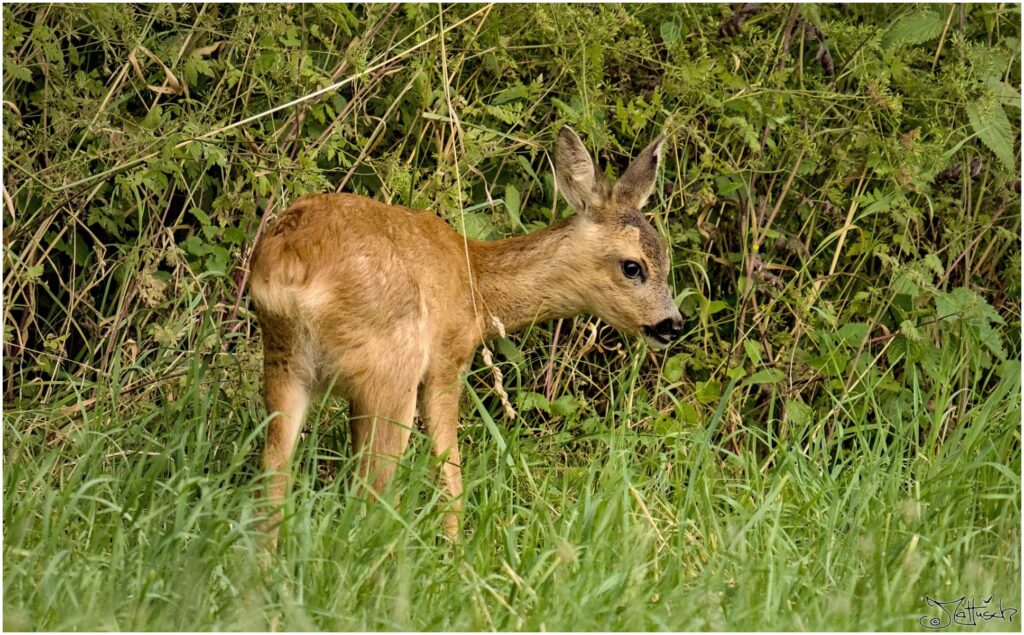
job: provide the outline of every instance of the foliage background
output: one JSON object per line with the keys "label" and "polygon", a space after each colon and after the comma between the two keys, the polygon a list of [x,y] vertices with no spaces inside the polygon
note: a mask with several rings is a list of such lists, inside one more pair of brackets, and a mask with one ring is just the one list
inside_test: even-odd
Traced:
{"label": "foliage background", "polygon": [[[4,627],[87,628],[699,628],[909,628],[924,611],[924,593],[1020,594],[1020,6],[1016,5],[86,5],[3,6],[4,526]],[[245,294],[247,256],[265,221],[303,193],[342,189],[438,213],[471,237],[498,238],[541,227],[568,211],[554,196],[548,149],[560,125],[572,124],[613,175],[660,130],[668,132],[667,161],[650,215],[673,244],[673,285],[691,330],[680,347],[657,355],[584,316],[491,344],[521,418],[503,422],[490,371],[478,364],[464,411],[470,541],[453,551],[434,540],[439,501],[424,458],[411,458],[402,503],[392,514],[369,510],[379,534],[370,533],[346,491],[350,466],[340,404],[323,403],[297,460],[300,480],[283,546],[289,562],[252,573],[259,557],[252,504],[261,431],[259,336]],[[277,111],[272,109],[340,82],[344,85]],[[478,601],[433,603],[433,592]]]}

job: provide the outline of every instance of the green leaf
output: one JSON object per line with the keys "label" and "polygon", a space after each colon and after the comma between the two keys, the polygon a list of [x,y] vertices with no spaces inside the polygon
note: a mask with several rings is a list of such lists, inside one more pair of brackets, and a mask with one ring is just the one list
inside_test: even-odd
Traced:
{"label": "green leaf", "polygon": [[551,101],[559,110],[561,114],[572,122],[579,121],[581,117],[578,111],[567,103],[557,98],[552,98]]}
{"label": "green leaf", "polygon": [[715,300],[708,303],[706,313],[709,316],[713,315],[730,307],[727,302],[719,300]]}
{"label": "green leaf", "polygon": [[180,246],[188,253],[195,256],[202,256],[207,255],[210,251],[209,246],[202,241],[198,236],[192,236],[180,243]]}
{"label": "green leaf", "polygon": [[565,418],[571,417],[577,413],[579,409],[579,404],[572,395],[564,395],[550,402],[550,412],[554,415]]}
{"label": "green leaf", "polygon": [[210,252],[206,259],[206,272],[222,275],[226,274],[230,259],[230,255],[228,251],[219,245],[209,245]]}
{"label": "green leaf", "polygon": [[26,82],[31,82],[32,78],[32,73],[30,68],[20,64],[5,56],[4,63],[4,69],[8,76]]}
{"label": "green leaf", "polygon": [[653,427],[655,434],[662,435],[666,435],[674,433],[679,429],[678,421],[671,416],[663,413],[658,415],[654,420]]}
{"label": "green leaf", "polygon": [[533,410],[538,410],[550,414],[551,410],[551,405],[548,399],[542,394],[534,392],[519,392],[517,401],[520,413],[524,413]]}
{"label": "green leaf", "polygon": [[520,100],[529,97],[529,88],[520,84],[506,89],[497,94],[491,102],[494,105],[502,105],[511,102]]}
{"label": "green leaf", "polygon": [[201,209],[197,207],[193,207],[188,211],[200,221],[203,226],[207,226],[211,224],[211,220],[209,216]]}
{"label": "green leaf", "polygon": [[813,411],[811,407],[798,400],[792,399],[787,399],[785,403],[785,416],[788,421],[793,424],[802,427],[807,427],[812,423],[813,415]]}
{"label": "green leaf", "polygon": [[746,184],[742,180],[735,178],[724,177],[716,179],[716,186],[718,195],[722,197],[729,197],[729,195],[744,188]]}
{"label": "green leaf", "polygon": [[694,406],[686,402],[682,402],[677,405],[676,412],[680,422],[689,426],[696,426],[699,422],[699,414]]}
{"label": "green leaf", "polygon": [[143,129],[152,130],[156,128],[161,124],[163,111],[160,104],[154,104],[140,124]]}
{"label": "green leaf", "polygon": [[1010,123],[1001,105],[990,101],[977,101],[967,106],[967,113],[973,129],[981,140],[1000,160],[1012,172],[1016,172],[1018,168],[1013,147],[1013,140],[1018,136],[1014,134]]}
{"label": "green leaf", "polygon": [[924,43],[937,37],[941,34],[945,24],[945,18],[939,14],[929,11],[905,16],[896,21],[882,39],[882,45],[886,48],[901,44],[915,45]]}
{"label": "green leaf", "polygon": [[44,267],[42,263],[38,263],[38,264],[27,266],[24,271],[25,279],[30,282],[37,282],[41,277],[44,272]]}
{"label": "green leaf", "polygon": [[966,288],[958,288],[946,293],[938,293],[935,298],[936,315],[944,319],[959,319],[969,335],[975,338],[1000,359],[1006,359],[1006,354],[1002,336],[991,325],[1002,325],[1006,322],[993,307],[977,292]]}
{"label": "green leaf", "polygon": [[487,240],[493,238],[494,230],[493,224],[489,215],[476,212],[465,212],[460,220],[457,216],[453,222],[458,231],[462,234],[463,221],[465,230],[464,235],[469,238],[477,240]]}
{"label": "green leaf", "polygon": [[280,38],[281,43],[286,47],[292,48],[297,47],[301,44],[301,42],[298,36],[298,30],[294,27],[289,27],[284,34]]}
{"label": "green leaf", "polygon": [[504,358],[511,362],[518,364],[522,363],[525,360],[522,352],[516,344],[507,338],[499,338],[496,343],[498,350]]}
{"label": "green leaf", "polygon": [[801,3],[799,6],[801,15],[806,21],[821,27],[822,21],[818,4],[814,3]]}
{"label": "green leaf", "polygon": [[989,77],[984,80],[985,85],[991,89],[993,93],[1002,105],[1019,109],[1021,109],[1021,95],[1015,88],[996,77]]}
{"label": "green leaf", "polygon": [[667,382],[674,383],[679,381],[682,377],[685,365],[685,354],[676,354],[667,359],[662,369],[662,375]]}
{"label": "green leaf", "polygon": [[746,370],[743,365],[739,365],[733,367],[726,371],[726,375],[732,380],[737,381],[743,378],[746,374]]}
{"label": "green leaf", "polygon": [[504,199],[505,205],[511,219],[515,225],[522,227],[520,209],[520,192],[514,185],[508,184],[505,189],[505,195]]}
{"label": "green leaf", "polygon": [[936,313],[941,318],[953,315],[959,316],[966,321],[976,321],[993,322],[999,324],[1005,324],[1004,320],[992,306],[978,293],[970,289],[961,287],[954,289],[947,293],[940,293],[935,296]]}
{"label": "green leaf", "polygon": [[938,276],[941,276],[944,272],[944,268],[941,259],[935,254],[929,253],[922,259],[922,263]]}
{"label": "green leaf", "polygon": [[780,369],[771,368],[773,369],[763,369],[756,372],[747,379],[744,383],[746,385],[754,385],[763,384],[774,385],[782,382],[785,377],[785,373]]}
{"label": "green leaf", "polygon": [[759,342],[745,338],[743,341],[743,346],[748,357],[754,365],[758,365],[762,362],[761,350],[761,346]]}
{"label": "green leaf", "polygon": [[840,339],[849,346],[855,346],[860,344],[867,336],[869,332],[869,327],[866,323],[860,322],[852,322],[844,325],[836,332]]}
{"label": "green leaf", "polygon": [[670,22],[665,22],[660,25],[660,31],[663,42],[670,47],[678,43],[681,39],[681,34],[679,26],[677,24]]}
{"label": "green leaf", "polygon": [[716,403],[719,399],[721,395],[721,382],[714,380],[710,380],[705,382],[696,382],[696,388],[695,397],[699,403],[706,404]]}
{"label": "green leaf", "polygon": [[1002,338],[999,333],[989,325],[984,324],[978,326],[978,339],[994,355],[1001,360],[1005,360],[1007,356],[1005,348],[1003,344]]}

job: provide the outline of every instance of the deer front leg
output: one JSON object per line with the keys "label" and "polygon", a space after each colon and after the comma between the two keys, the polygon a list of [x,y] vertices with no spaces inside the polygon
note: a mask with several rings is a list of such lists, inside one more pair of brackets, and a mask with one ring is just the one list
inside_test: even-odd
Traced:
{"label": "deer front leg", "polygon": [[446,365],[442,368],[432,368],[425,379],[422,392],[423,412],[426,428],[430,437],[434,454],[442,459],[440,474],[442,487],[447,491],[451,504],[451,509],[445,516],[443,522],[444,531],[448,538],[454,541],[458,541],[463,491],[458,440],[458,409],[462,389],[458,369]]}

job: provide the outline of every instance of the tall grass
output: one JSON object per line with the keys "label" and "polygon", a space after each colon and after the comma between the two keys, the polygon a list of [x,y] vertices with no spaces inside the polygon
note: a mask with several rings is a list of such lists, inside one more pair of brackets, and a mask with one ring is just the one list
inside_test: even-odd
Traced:
{"label": "tall grass", "polygon": [[[778,419],[747,423],[739,452],[707,426],[653,436],[627,411],[610,411],[573,436],[587,448],[567,460],[551,429],[525,423],[503,431],[508,450],[502,455],[481,422],[471,417],[466,424],[466,538],[452,546],[439,535],[444,502],[433,481],[424,439],[416,438],[397,480],[400,503],[366,505],[349,491],[353,462],[346,451],[343,418],[332,404],[316,409],[297,455],[295,488],[288,500],[280,554],[270,558],[262,548],[255,498],[260,483],[252,459],[261,439],[261,416],[248,392],[251,380],[193,364],[179,394],[156,394],[128,405],[103,399],[82,418],[56,417],[52,409],[20,410],[5,417],[4,516],[4,628],[83,629],[585,630],[710,629],[916,629],[921,615],[935,616],[923,598],[994,597],[1013,607],[1019,595],[1019,363],[969,375],[970,382],[994,386],[939,444],[926,435],[948,388],[920,393],[902,420],[852,417],[849,397],[836,393],[831,436],[814,421],[784,428]],[[1019,623],[991,622],[988,627],[1017,628]]]}

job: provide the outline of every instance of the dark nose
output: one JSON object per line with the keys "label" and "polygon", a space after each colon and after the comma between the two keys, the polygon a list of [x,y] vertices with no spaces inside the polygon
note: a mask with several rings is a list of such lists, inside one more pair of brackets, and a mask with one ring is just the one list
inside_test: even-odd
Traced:
{"label": "dark nose", "polygon": [[668,318],[655,325],[654,330],[657,335],[665,340],[672,341],[679,339],[683,334],[683,323],[681,319],[677,318]]}

